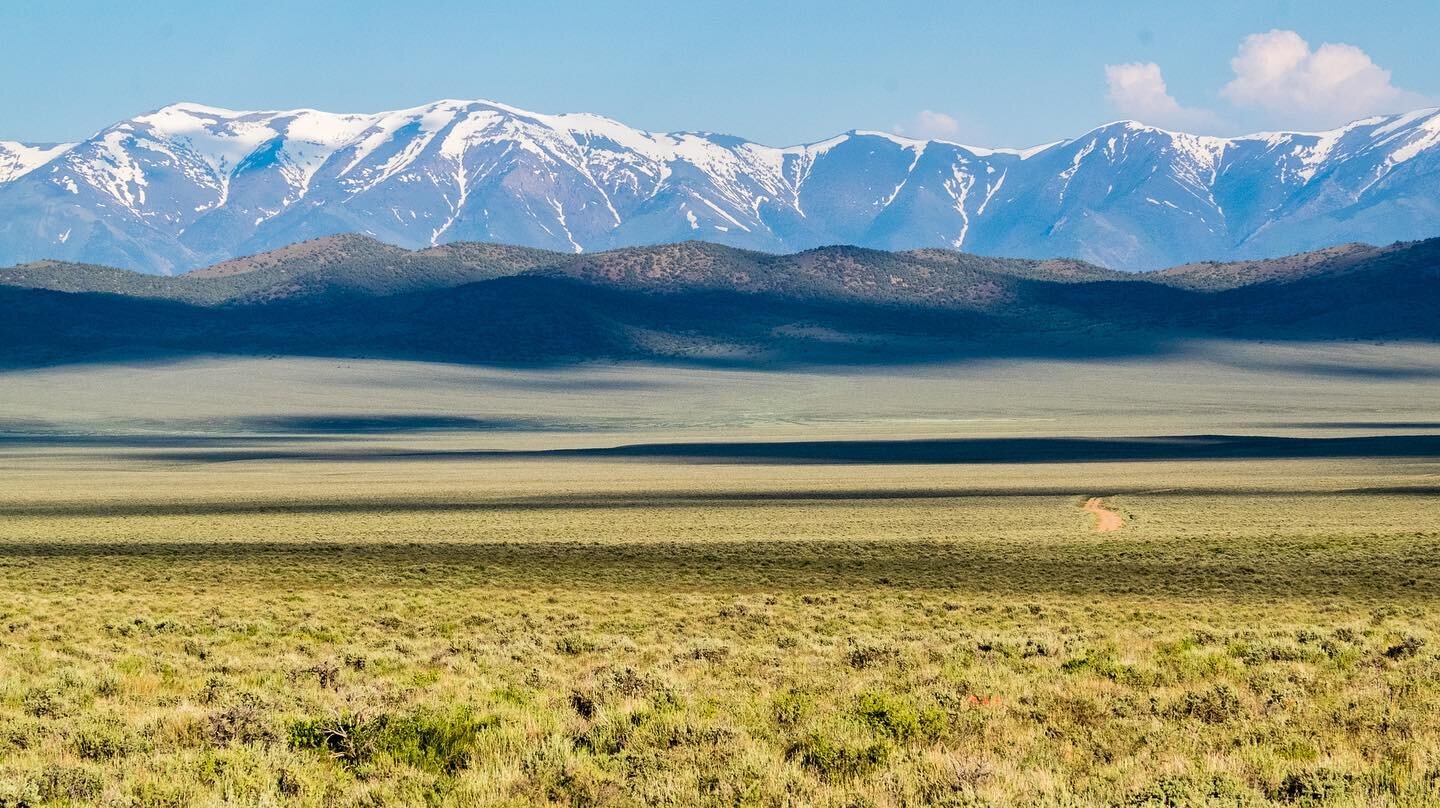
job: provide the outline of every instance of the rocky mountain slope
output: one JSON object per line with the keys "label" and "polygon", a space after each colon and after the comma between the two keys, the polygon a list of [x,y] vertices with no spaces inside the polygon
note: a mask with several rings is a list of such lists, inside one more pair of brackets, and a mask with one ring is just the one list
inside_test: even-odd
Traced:
{"label": "rocky mountain slope", "polygon": [[1076,138],[1029,149],[990,149],[856,131],[808,145],[778,148],[711,133],[644,132],[593,114],[545,115],[487,101],[447,101],[395,112],[346,116],[315,111],[241,112],[181,103],[116,123],[81,143],[45,147],[0,142],[0,265],[50,258],[170,274],[327,235],[357,232],[409,250],[460,242],[508,243],[567,253],[696,240],[780,254],[843,242],[885,251],[937,247],[985,255],[1078,259],[1118,269],[1150,269],[1196,261],[1268,258],[1350,241],[1381,243],[1434,236],[1440,219],[1440,109],[1366,119],[1330,132],[1260,134],[1226,139],[1171,132],[1126,121],[1103,126]]}

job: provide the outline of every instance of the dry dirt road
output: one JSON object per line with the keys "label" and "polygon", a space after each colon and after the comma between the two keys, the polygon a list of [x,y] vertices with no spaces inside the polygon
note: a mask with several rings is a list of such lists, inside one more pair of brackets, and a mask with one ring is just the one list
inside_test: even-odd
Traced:
{"label": "dry dirt road", "polygon": [[1095,532],[1109,532],[1122,528],[1124,523],[1119,514],[1107,508],[1102,497],[1091,497],[1085,503],[1083,508],[1097,517]]}

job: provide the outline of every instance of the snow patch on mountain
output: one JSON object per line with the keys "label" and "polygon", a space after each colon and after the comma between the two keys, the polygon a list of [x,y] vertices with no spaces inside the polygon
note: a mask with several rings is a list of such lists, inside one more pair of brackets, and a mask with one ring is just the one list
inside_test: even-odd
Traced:
{"label": "snow patch on mountain", "polygon": [[0,184],[17,179],[47,164],[60,155],[72,148],[74,144],[56,144],[36,145],[14,142],[0,141]]}
{"label": "snow patch on mountain", "polygon": [[1132,270],[1210,258],[1260,257],[1352,240],[1385,241],[1434,235],[1440,218],[1440,109],[1371,118],[1326,132],[1274,132],[1227,138],[1199,136],[1119,120],[1075,138],[1022,149],[987,148],[859,130],[802,146],[774,147],[708,132],[649,133],[599,115],[535,113],[493,101],[448,99],[401,111],[341,115],[309,109],[249,113],[192,103],[174,104],[116,124],[80,143],[49,147],[0,142],[0,214],[11,225],[0,238],[0,263],[46,257],[109,262],[152,271],[174,271],[321,235],[360,231],[409,248],[463,240],[503,241],[577,252],[699,236],[750,249],[790,251],[838,242],[892,249],[939,246],[1026,257],[1073,256]]}

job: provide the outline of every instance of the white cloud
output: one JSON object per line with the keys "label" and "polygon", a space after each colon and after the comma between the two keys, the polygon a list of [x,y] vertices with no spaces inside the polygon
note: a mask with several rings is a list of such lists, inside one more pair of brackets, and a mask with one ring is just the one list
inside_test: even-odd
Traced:
{"label": "white cloud", "polygon": [[936,139],[958,141],[966,129],[955,117],[929,109],[918,112],[909,122],[895,125],[892,131],[902,136],[920,139]]}
{"label": "white cloud", "polygon": [[1105,74],[1108,88],[1107,99],[1122,114],[1149,124],[1183,129],[1210,128],[1217,124],[1217,116],[1209,110],[1182,106],[1169,92],[1158,64],[1152,62],[1105,65]]}
{"label": "white cloud", "polygon": [[1223,96],[1237,106],[1258,111],[1288,127],[1329,127],[1374,114],[1399,112],[1427,105],[1427,98],[1393,85],[1390,71],[1380,68],[1362,49],[1348,44],[1324,43],[1314,50],[1298,33],[1285,29],[1247,36],[1230,64],[1236,77],[1221,90]]}

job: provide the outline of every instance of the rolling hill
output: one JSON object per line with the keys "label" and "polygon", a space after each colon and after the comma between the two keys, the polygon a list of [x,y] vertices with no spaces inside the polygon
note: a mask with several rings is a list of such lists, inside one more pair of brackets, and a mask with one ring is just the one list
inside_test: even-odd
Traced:
{"label": "rolling hill", "polygon": [[1156,351],[1177,340],[1198,337],[1285,339],[1440,339],[1440,239],[1376,247],[1354,244],[1266,261],[1192,264],[1149,273],[1125,273],[1071,260],[1000,259],[932,249],[896,253],[841,245],[779,256],[697,241],[577,255],[501,245],[460,243],[410,252],[360,235],[314,239],[171,278],[106,267],[45,261],[0,270],[0,356],[9,365],[208,353],[407,357],[461,362],[538,363],[634,358],[714,363],[905,363],[953,356],[1058,355]]}

